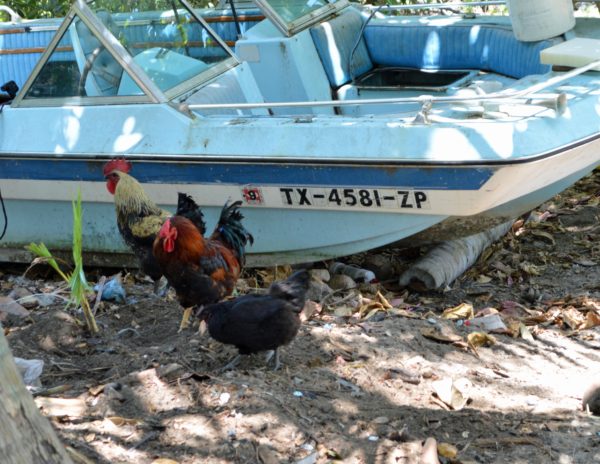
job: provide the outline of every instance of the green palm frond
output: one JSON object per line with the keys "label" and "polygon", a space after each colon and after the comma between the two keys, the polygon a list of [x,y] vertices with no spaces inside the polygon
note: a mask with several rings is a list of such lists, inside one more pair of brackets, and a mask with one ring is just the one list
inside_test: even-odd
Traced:
{"label": "green palm frond", "polygon": [[73,213],[73,242],[72,253],[75,266],[74,270],[70,273],[66,273],[60,269],[56,259],[42,242],[39,244],[31,243],[25,248],[46,262],[68,283],[70,290],[70,295],[68,306],[71,305],[82,308],[88,329],[93,333],[97,333],[98,329],[87,298],[92,289],[87,280],[83,268],[82,245],[83,215],[81,195],[81,191],[79,189],[76,199],[72,201]]}

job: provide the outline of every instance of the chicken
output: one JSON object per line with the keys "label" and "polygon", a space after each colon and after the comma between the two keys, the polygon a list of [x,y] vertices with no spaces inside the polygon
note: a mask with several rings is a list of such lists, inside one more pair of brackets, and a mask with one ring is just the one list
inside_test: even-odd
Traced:
{"label": "chicken", "polygon": [[262,295],[250,294],[227,301],[206,306],[199,311],[198,317],[206,322],[209,334],[217,341],[236,346],[240,353],[222,369],[229,369],[238,364],[242,355],[257,353],[261,351],[274,350],[267,359],[267,364],[273,353],[275,357],[275,370],[279,369],[280,365],[278,348],[291,342],[295,337],[301,324],[299,314],[305,305],[310,279],[308,271],[301,270],[294,273],[285,280],[275,282],[270,286],[268,294]]}
{"label": "chicken", "polygon": [[[107,189],[114,197],[118,229],[123,239],[139,260],[140,269],[154,281],[154,293],[158,293],[161,282],[162,272],[152,252],[154,240],[165,220],[173,214],[160,208],[149,198],[139,182],[133,177],[128,174],[132,167],[131,163],[123,158],[118,158],[110,161],[103,167],[104,175],[107,180]],[[188,195],[180,193],[178,199],[177,214],[190,218],[200,230],[205,230],[202,212],[193,200]]]}
{"label": "chicken", "polygon": [[176,215],[164,222],[154,242],[153,252],[162,272],[171,286],[175,289],[179,302],[185,310],[180,330],[186,327],[193,308],[217,302],[232,293],[245,261],[245,248],[248,243],[253,244],[253,237],[242,225],[243,216],[238,209],[242,203],[238,201],[230,205],[226,203],[222,210],[218,223],[210,237],[204,238],[204,230],[187,217]]}

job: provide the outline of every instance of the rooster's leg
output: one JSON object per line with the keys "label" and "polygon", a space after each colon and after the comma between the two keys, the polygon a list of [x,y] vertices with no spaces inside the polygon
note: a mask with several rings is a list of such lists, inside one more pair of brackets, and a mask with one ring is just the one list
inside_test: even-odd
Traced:
{"label": "rooster's leg", "polygon": [[189,307],[184,309],[184,313],[181,321],[178,333],[185,329],[187,329],[190,325],[190,319],[192,312],[193,307]]}
{"label": "rooster's leg", "polygon": [[156,295],[160,297],[164,297],[167,293],[169,288],[169,285],[167,281],[164,276],[161,276],[158,280],[154,281],[154,285],[153,292]]}
{"label": "rooster's leg", "polygon": [[278,370],[281,366],[279,354],[278,349],[276,349],[268,352],[265,358],[265,363],[268,365],[271,360],[274,356],[274,371]]}
{"label": "rooster's leg", "polygon": [[227,364],[220,369],[221,373],[222,372],[233,369],[233,368],[237,366],[241,360],[241,355],[238,354]]}
{"label": "rooster's leg", "polygon": [[265,364],[267,364],[267,366],[273,357],[275,353],[275,351],[273,350],[268,350],[265,356]]}

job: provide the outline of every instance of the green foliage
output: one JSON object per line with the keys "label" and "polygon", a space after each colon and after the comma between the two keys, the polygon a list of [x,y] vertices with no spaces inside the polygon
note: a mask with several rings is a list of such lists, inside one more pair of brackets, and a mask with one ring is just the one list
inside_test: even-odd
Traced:
{"label": "green foliage", "polygon": [[86,296],[93,290],[88,283],[83,269],[82,244],[83,214],[82,208],[81,193],[79,189],[76,199],[72,201],[73,213],[73,246],[72,250],[73,260],[75,267],[72,272],[66,273],[61,270],[56,259],[43,243],[38,244],[32,243],[25,248],[38,257],[37,259],[47,263],[68,283],[70,290],[70,296],[68,305],[73,305],[77,307],[82,307],[88,329],[93,333],[99,332]]}
{"label": "green foliage", "polygon": [[[72,4],[72,0],[8,0],[1,3],[16,11],[21,17],[28,19],[43,18],[64,17]],[[124,1],[110,0],[101,0],[94,3],[96,7],[102,7],[114,12],[123,11],[131,11],[132,8],[143,7],[139,9],[171,9],[174,2],[167,0],[146,0],[138,1],[128,0]],[[195,8],[210,7],[210,0],[193,0],[189,3]],[[1,19],[5,20],[9,19],[7,13],[1,13]]]}
{"label": "green foliage", "polygon": [[40,258],[40,260],[48,263],[67,283],[70,277],[61,270],[56,260],[51,253],[47,248],[44,243],[37,244],[31,243],[25,248],[29,251]]}
{"label": "green foliage", "polygon": [[9,0],[2,3],[9,7],[19,14],[21,17],[29,19],[40,18],[63,17],[69,9],[72,2],[71,0]]}
{"label": "green foliage", "polygon": [[83,305],[87,295],[91,290],[86,278],[83,268],[82,249],[82,217],[81,194],[79,190],[76,200],[72,201],[73,209],[73,245],[72,254],[75,267],[72,272],[64,272],[60,267],[56,259],[47,248],[44,243],[37,244],[32,243],[25,248],[39,257],[41,261],[48,263],[69,285],[70,291],[70,296],[69,303],[79,307]]}
{"label": "green foliage", "polygon": [[81,192],[78,191],[77,199],[72,202],[73,210],[73,247],[72,252],[75,269],[70,275],[68,280],[71,291],[71,301],[78,306],[82,306],[87,299],[87,295],[92,289],[88,283],[83,269],[82,246],[82,219]]}

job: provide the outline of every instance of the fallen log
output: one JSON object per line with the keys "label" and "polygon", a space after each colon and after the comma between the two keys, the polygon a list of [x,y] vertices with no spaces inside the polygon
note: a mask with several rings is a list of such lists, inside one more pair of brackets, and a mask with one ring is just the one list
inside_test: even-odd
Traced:
{"label": "fallen log", "polygon": [[491,244],[506,234],[511,228],[514,221],[511,220],[486,231],[459,239],[444,242],[430,250],[427,254],[418,260],[400,276],[399,285],[407,286],[420,291],[427,290],[442,289],[449,285],[475,263],[482,252]]}

